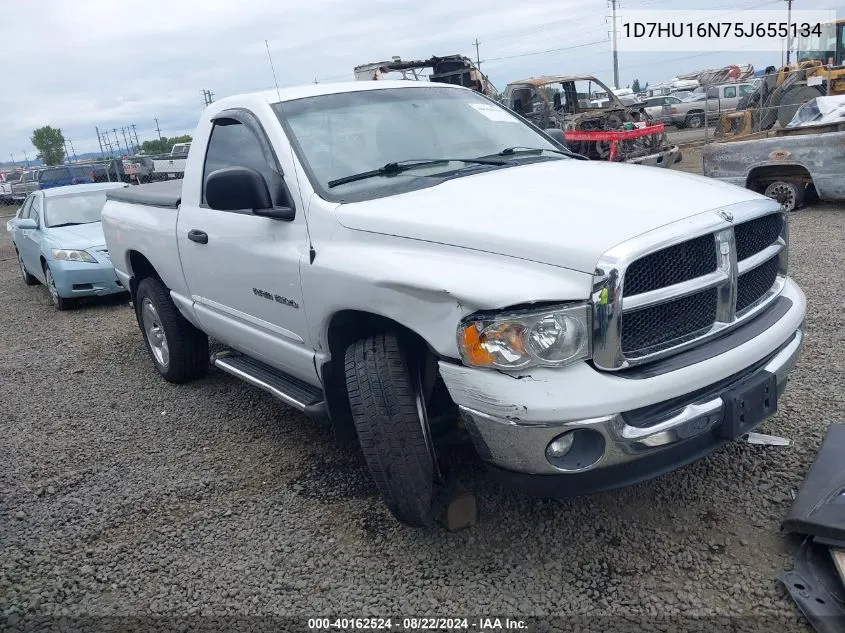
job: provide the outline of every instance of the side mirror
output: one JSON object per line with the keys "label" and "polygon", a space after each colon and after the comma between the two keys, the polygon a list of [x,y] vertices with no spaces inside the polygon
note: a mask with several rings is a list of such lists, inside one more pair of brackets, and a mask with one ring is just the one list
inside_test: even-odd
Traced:
{"label": "side mirror", "polygon": [[20,230],[34,230],[38,228],[38,226],[35,220],[30,218],[23,218],[25,219],[20,219],[15,222],[15,227]]}
{"label": "side mirror", "polygon": [[245,167],[238,166],[216,170],[207,176],[205,186],[206,200],[210,208],[222,211],[250,210],[256,215],[284,220],[293,220],[295,211],[288,207],[274,207],[267,183],[262,175],[258,171]]}

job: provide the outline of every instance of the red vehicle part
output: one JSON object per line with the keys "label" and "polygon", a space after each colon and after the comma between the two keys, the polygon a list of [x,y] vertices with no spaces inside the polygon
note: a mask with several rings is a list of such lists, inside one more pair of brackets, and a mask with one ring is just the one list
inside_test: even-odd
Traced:
{"label": "red vehicle part", "polygon": [[665,134],[665,124],[660,123],[640,128],[629,130],[605,131],[564,131],[564,136],[567,141],[610,142],[611,146],[609,160],[613,161],[616,159],[619,142],[648,136]]}

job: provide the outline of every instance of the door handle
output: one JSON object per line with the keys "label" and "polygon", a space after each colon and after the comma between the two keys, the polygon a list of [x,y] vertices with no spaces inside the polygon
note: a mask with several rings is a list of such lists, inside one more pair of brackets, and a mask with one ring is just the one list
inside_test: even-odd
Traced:
{"label": "door handle", "polygon": [[193,229],[188,232],[188,239],[194,242],[202,244],[208,244],[208,235],[204,231]]}

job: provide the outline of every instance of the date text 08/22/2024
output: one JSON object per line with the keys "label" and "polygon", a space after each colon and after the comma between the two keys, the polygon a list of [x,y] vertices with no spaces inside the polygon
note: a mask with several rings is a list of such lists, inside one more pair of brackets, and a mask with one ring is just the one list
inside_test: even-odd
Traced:
{"label": "date text 08/22/2024", "polygon": [[400,631],[445,630],[467,630],[485,633],[489,631],[512,630],[525,630],[528,623],[524,620],[505,617],[455,618],[420,617],[384,618],[325,618],[312,618],[308,620],[308,629],[313,631],[326,630],[396,630]]}

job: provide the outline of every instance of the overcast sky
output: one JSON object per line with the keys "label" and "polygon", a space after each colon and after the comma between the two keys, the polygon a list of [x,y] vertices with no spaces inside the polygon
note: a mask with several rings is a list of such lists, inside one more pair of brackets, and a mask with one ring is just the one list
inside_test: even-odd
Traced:
{"label": "overcast sky", "polygon": [[[47,124],[61,128],[77,152],[98,150],[95,126],[106,130],[135,123],[140,141],[156,137],[154,116],[165,136],[192,132],[203,105],[202,89],[212,89],[216,98],[240,92],[271,88],[273,81],[264,41],[268,39],[280,85],[352,79],[352,67],[398,55],[405,59],[460,53],[476,56],[472,42],[478,37],[483,70],[500,90],[511,80],[544,74],[590,73],[613,85],[612,60],[606,16],[610,13],[605,0],[245,0],[146,0],[136,3],[93,0],[18,2],[4,0],[0,5],[0,59],[4,60],[0,83],[0,162],[36,155],[29,140],[33,128]],[[620,84],[659,82],[683,72],[736,63],[752,63],[758,68],[782,62],[779,53],[677,53],[620,53]],[[725,9],[726,14],[743,8],[786,9],[784,0],[624,0],[624,9]],[[845,14],[845,0],[825,5],[816,0],[804,0],[802,8],[835,9]]]}

